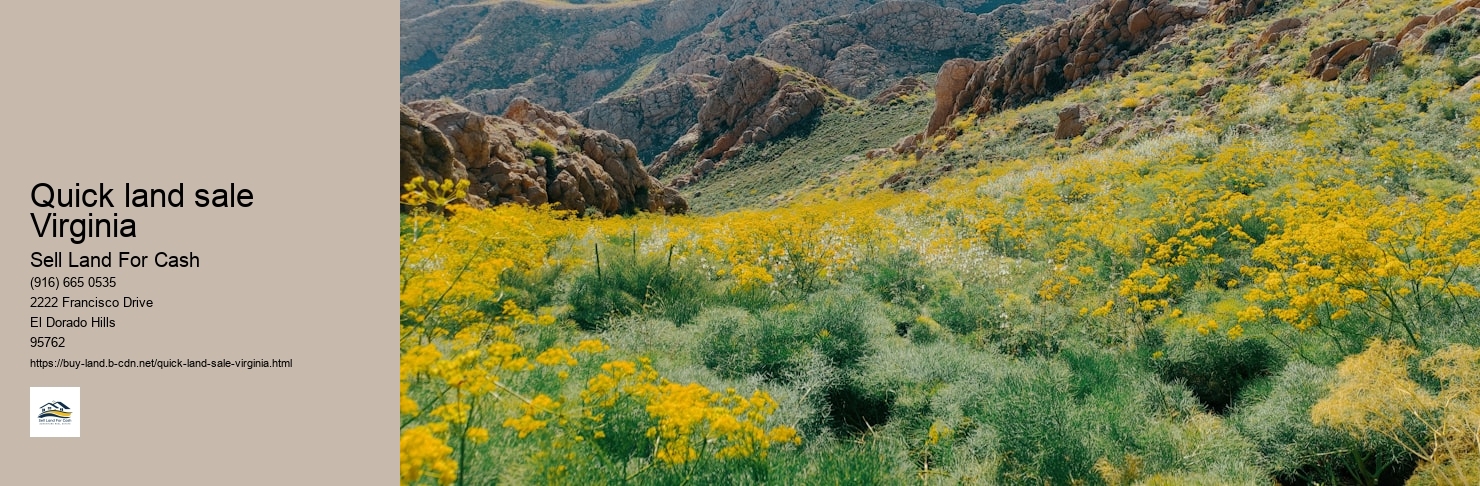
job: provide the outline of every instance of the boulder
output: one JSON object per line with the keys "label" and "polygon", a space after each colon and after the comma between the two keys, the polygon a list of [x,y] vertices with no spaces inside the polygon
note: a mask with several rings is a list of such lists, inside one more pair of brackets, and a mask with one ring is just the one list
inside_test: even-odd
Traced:
{"label": "boulder", "polygon": [[[1374,44],[1371,40],[1364,39],[1339,39],[1313,49],[1304,72],[1309,76],[1315,77],[1323,81],[1331,81],[1337,79],[1341,73],[1351,61],[1363,56],[1374,57],[1369,52]],[[1380,60],[1390,62],[1389,55],[1384,49],[1384,53],[1377,55]],[[1377,43],[1382,46],[1388,46],[1387,44]]]}
{"label": "boulder", "polygon": [[1209,0],[1209,9],[1213,14],[1213,20],[1222,23],[1230,23],[1247,18],[1255,14],[1263,4],[1263,0]]}
{"label": "boulder", "polygon": [[1377,71],[1383,68],[1399,64],[1402,59],[1401,53],[1397,47],[1387,43],[1374,43],[1366,52],[1364,56],[1365,65],[1359,77],[1364,81],[1370,82]]}
{"label": "boulder", "polygon": [[1061,109],[1058,113],[1059,121],[1054,136],[1057,140],[1070,139],[1084,134],[1085,130],[1085,122],[1086,108],[1081,104],[1074,104]]}
{"label": "boulder", "polygon": [[1303,22],[1299,19],[1295,18],[1284,18],[1271,23],[1269,27],[1260,35],[1255,47],[1257,49],[1267,45],[1276,43],[1288,32],[1303,26]]}
{"label": "boulder", "polygon": [[965,89],[969,81],[979,66],[978,62],[970,59],[958,58],[946,62],[940,68],[934,90],[936,102],[935,108],[928,123],[926,131],[927,136],[932,135],[952,117],[957,113],[957,99]]}
{"label": "boulder", "polygon": [[1138,34],[1145,30],[1153,25],[1151,18],[1146,9],[1142,8],[1131,15],[1127,21],[1127,26],[1131,34]]}

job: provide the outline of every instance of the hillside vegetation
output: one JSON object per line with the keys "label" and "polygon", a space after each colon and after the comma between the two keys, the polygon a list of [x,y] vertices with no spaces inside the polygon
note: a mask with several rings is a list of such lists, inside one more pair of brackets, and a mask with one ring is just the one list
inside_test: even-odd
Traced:
{"label": "hillside vegetation", "polygon": [[[1474,484],[1480,481],[1480,150],[1480,10],[1450,9],[1452,18],[1399,45],[1399,59],[1369,69],[1362,57],[1339,66],[1329,82],[1318,51],[1340,38],[1388,42],[1421,16],[1442,14],[1449,1],[1287,0],[1267,3],[1242,20],[1199,19],[1108,73],[1044,99],[996,111],[960,113],[912,149],[872,158],[856,157],[865,146],[883,147],[926,126],[928,104],[845,105],[791,135],[747,148],[724,168],[684,190],[697,214],[584,218],[546,207],[503,205],[477,211],[459,203],[467,184],[416,180],[407,186],[401,228],[401,483],[406,484]],[[1057,139],[1061,112],[1074,106],[1083,133]]]}

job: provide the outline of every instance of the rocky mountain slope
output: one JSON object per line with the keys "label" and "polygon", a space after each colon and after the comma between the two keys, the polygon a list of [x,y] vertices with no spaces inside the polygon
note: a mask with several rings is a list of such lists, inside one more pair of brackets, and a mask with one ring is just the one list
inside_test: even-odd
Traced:
{"label": "rocky mountain slope", "polygon": [[695,33],[722,12],[727,0],[657,0],[642,3],[599,5],[569,8],[516,1],[484,2],[448,6],[401,21],[402,101],[448,97],[478,112],[501,113],[514,98],[522,96],[557,110],[574,111],[620,86],[636,69],[640,59],[665,53],[680,39]]}
{"label": "rocky mountain slope", "polygon": [[[927,136],[932,135],[954,115],[970,108],[979,114],[1021,105],[1059,92],[1069,87],[1082,85],[1100,74],[1111,72],[1129,58],[1146,50],[1158,41],[1184,29],[1185,24],[1208,16],[1208,9],[1201,5],[1173,5],[1167,0],[1102,0],[1077,17],[1036,32],[1002,56],[982,63],[960,60],[945,64],[939,73],[937,89],[937,108],[926,131]],[[1256,6],[1260,0],[1250,0],[1245,4],[1230,0],[1219,5],[1241,17],[1249,6]]]}
{"label": "rocky mountain slope", "polygon": [[663,151],[694,123],[714,79],[723,76],[734,62],[748,55],[766,56],[800,68],[855,97],[866,97],[907,75],[934,71],[941,61],[958,56],[988,57],[1001,47],[1006,35],[1065,16],[1083,0],[1034,0],[1019,4],[995,0],[660,0],[579,5],[555,2],[436,0],[402,0],[402,102],[446,97],[479,113],[501,113],[515,98],[525,97],[541,105],[573,113],[582,123],[633,140],[645,160]]}

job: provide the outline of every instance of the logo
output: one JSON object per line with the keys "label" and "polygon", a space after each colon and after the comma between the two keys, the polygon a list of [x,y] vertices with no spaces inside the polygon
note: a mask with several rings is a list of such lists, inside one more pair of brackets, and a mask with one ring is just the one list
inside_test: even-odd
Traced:
{"label": "logo", "polygon": [[30,387],[31,407],[27,415],[30,422],[30,437],[80,437],[80,417],[81,404],[79,387]]}
{"label": "logo", "polygon": [[65,419],[70,419],[71,416],[70,407],[59,401],[54,401],[41,406],[41,413],[37,418],[47,418],[49,417]]}

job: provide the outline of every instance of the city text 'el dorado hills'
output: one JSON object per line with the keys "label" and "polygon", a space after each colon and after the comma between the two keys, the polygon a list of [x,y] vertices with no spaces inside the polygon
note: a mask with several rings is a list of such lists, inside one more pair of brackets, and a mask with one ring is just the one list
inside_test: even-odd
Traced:
{"label": "city text 'el dorado hills'", "polygon": [[[92,212],[87,213],[85,218],[72,217],[54,212],[39,214],[34,212],[30,215],[37,237],[66,238],[74,244],[81,244],[89,238],[104,237],[120,237],[131,238],[137,236],[135,219],[113,212],[110,218],[106,213],[96,215]],[[113,196],[116,188],[107,187],[104,183],[86,187],[77,182],[70,188],[59,188],[43,182],[34,185],[30,194],[33,205],[40,208],[117,208]],[[122,200],[124,208],[180,208],[186,206],[187,190],[182,182],[171,188],[134,187],[127,182],[124,187]],[[225,187],[198,189],[194,191],[194,206],[200,208],[249,208],[254,204],[251,189],[237,187],[233,181]]]}
{"label": "city text 'el dorado hills'", "polygon": [[172,254],[161,251],[150,256],[134,252],[121,251],[119,252],[105,252],[99,255],[75,254],[67,251],[64,259],[62,251],[47,255],[37,251],[31,254],[31,266],[42,268],[72,267],[77,268],[114,268],[116,263],[116,268],[138,268],[151,266],[166,268],[197,268],[201,266],[200,258],[192,252],[182,255]]}

